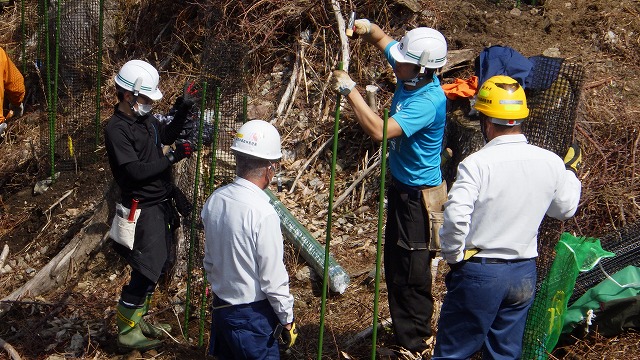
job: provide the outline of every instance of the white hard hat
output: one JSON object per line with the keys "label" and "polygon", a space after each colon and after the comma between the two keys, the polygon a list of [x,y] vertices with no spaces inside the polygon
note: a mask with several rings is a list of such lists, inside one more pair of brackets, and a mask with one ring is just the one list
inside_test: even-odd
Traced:
{"label": "white hard hat", "polygon": [[115,77],[115,83],[119,86],[128,91],[132,91],[136,95],[141,94],[155,101],[159,100],[163,97],[162,92],[158,89],[159,75],[156,69],[150,64],[141,60],[131,60],[124,64]]}
{"label": "white hard hat", "polygon": [[282,157],[280,140],[280,136],[276,128],[269,123],[263,120],[251,120],[241,126],[235,136],[231,149],[239,153],[262,159],[272,160],[276,160]]}
{"label": "white hard hat", "polygon": [[443,67],[447,61],[447,44],[443,35],[435,29],[423,27],[420,27],[407,32],[401,41],[391,47],[390,52],[392,57],[398,62],[415,64],[425,68],[434,69]]}

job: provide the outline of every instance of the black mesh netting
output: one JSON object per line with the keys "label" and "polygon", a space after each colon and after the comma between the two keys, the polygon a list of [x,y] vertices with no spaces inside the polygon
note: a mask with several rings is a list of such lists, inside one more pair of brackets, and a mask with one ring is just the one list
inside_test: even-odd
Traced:
{"label": "black mesh netting", "polygon": [[[204,100],[200,110],[201,116],[194,139],[199,150],[194,156],[181,162],[174,170],[175,182],[193,204],[192,215],[184,218],[183,230],[188,241],[189,257],[188,268],[190,289],[203,289],[207,285],[201,270],[204,253],[204,232],[199,215],[206,200],[213,190],[222,184],[231,182],[235,176],[235,159],[230,149],[231,144],[237,130],[246,119],[246,108],[243,94],[245,56],[247,49],[240,44],[219,39],[206,39],[201,61],[202,72],[197,83],[204,95]],[[200,290],[195,293],[201,294]]]}
{"label": "black mesh netting", "polygon": [[98,142],[97,119],[98,108],[97,103],[97,86],[100,82],[99,65],[99,39],[101,0],[66,0],[59,3],[49,3],[46,8],[40,2],[38,8],[38,19],[39,25],[38,44],[33,61],[37,66],[37,76],[41,78],[46,95],[49,118],[43,120],[40,127],[42,150],[50,155],[45,157],[50,168],[53,160],[56,170],[73,170],[84,164],[95,160],[95,152]]}
{"label": "black mesh netting", "polygon": [[[637,222],[608,233],[600,238],[603,249],[615,253],[615,257],[601,259],[600,264],[607,274],[613,274],[630,265],[636,266],[640,266],[640,222]],[[587,291],[604,280],[606,276],[598,266],[593,269],[579,274],[575,286],[573,293],[568,303],[570,304],[575,301]]]}
{"label": "black mesh netting", "polygon": [[[584,71],[581,65],[566,62],[562,59],[540,56],[532,58],[534,64],[531,81],[526,89],[528,106],[530,110],[530,115],[522,126],[529,143],[542,147],[563,157],[573,140],[573,132],[580,96],[580,92],[584,79]],[[468,99],[450,101],[447,113],[447,124],[445,136],[445,146],[452,150],[452,158],[443,166],[443,175],[449,185],[455,181],[457,165],[467,156],[483,147],[484,141],[477,118],[468,118],[470,108]],[[562,222],[545,217],[539,229],[538,238],[538,248],[539,256],[537,260],[538,267],[537,296],[547,296],[552,289],[539,287],[547,275],[555,256],[554,247],[557,243],[562,232]],[[529,313],[524,348],[536,349],[535,344],[539,343],[547,326],[544,322],[544,315],[548,309],[532,307]],[[523,353],[523,359],[530,359],[548,356],[543,350],[532,353]]]}
{"label": "black mesh netting", "polygon": [[[568,63],[556,58],[539,57],[534,66],[534,76],[527,98],[530,109],[530,115],[523,125],[523,129],[529,142],[549,150],[563,158],[573,139],[573,132],[582,85],[584,81],[584,71],[581,65]],[[562,222],[546,217],[540,227],[538,238],[538,276],[536,297],[547,298],[551,293],[555,293],[556,289],[551,286],[541,287],[542,280],[546,278],[555,256],[554,249],[561,232]],[[535,302],[529,311],[525,333],[522,359],[538,359],[547,357],[547,353],[542,345],[548,326],[545,316],[548,310],[544,302]],[[574,275],[560,271],[553,275],[562,278]],[[549,283],[554,284],[559,282],[550,279]],[[564,269],[570,269],[569,264],[565,264]]]}
{"label": "black mesh netting", "polygon": [[584,71],[581,65],[563,62],[563,59],[540,56],[535,58],[532,81],[527,88],[527,102],[530,109],[530,115],[522,126],[529,142],[533,144],[554,152],[563,158],[573,139],[573,131],[580,94],[580,90],[584,80]]}

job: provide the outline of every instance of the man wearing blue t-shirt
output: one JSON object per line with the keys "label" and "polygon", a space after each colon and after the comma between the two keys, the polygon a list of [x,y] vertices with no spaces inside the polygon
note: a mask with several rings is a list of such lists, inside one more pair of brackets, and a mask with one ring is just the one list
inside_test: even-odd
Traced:
{"label": "man wearing blue t-shirt", "polygon": [[[446,190],[440,169],[440,156],[445,126],[446,110],[446,99],[435,71],[446,64],[447,46],[444,36],[435,29],[420,27],[407,32],[400,42],[395,41],[376,25],[365,19],[357,19],[354,24],[354,33],[383,52],[394,70],[398,83],[393,98],[387,128],[387,136],[389,140],[389,164],[392,177],[388,191],[388,207],[384,251],[385,275],[388,292],[388,300],[397,344],[413,352],[422,352],[429,348],[426,341],[432,336],[431,323],[433,304],[431,271],[430,234],[429,214],[427,208],[431,191],[436,190],[446,198]],[[357,120],[365,132],[378,142],[383,139],[383,119],[371,109],[358,91],[351,91],[356,85],[346,72],[338,70],[334,72],[333,89],[346,97],[354,112]]]}

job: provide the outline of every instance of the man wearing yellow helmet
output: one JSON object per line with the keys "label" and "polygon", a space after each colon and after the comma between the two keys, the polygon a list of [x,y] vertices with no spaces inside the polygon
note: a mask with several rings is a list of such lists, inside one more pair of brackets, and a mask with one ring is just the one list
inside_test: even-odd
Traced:
{"label": "man wearing yellow helmet", "polygon": [[565,164],[556,154],[528,143],[520,127],[529,114],[524,90],[517,81],[507,76],[494,76],[486,81],[479,90],[475,107],[480,113],[481,129],[487,143],[482,149],[464,159],[458,166],[457,178],[449,193],[449,199],[445,205],[444,223],[440,232],[442,255],[451,268],[446,278],[447,291],[440,316],[433,359],[466,359],[482,349],[483,358],[500,359],[517,359],[521,356],[523,336],[527,313],[534,297],[536,282],[537,232],[544,215],[563,220],[572,217],[577,210],[582,186],[575,173],[579,156]]}

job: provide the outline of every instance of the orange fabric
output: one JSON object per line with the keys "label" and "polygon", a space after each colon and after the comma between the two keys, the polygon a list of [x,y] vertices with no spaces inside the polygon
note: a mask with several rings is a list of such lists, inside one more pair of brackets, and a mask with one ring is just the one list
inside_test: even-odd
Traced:
{"label": "orange fabric", "polygon": [[461,97],[466,98],[470,98],[474,96],[477,90],[478,86],[478,76],[473,76],[468,79],[460,79],[456,78],[453,84],[445,84],[441,85],[445,93],[446,97],[450,100],[454,100]]}
{"label": "orange fabric", "polygon": [[[7,101],[16,106],[20,105],[24,99],[25,91],[24,79],[22,75],[15,65],[7,55],[3,48],[0,47],[0,74],[1,78],[0,85],[0,103],[4,108],[4,96],[6,95]],[[0,124],[5,120],[4,115],[4,110],[0,114]]]}

